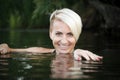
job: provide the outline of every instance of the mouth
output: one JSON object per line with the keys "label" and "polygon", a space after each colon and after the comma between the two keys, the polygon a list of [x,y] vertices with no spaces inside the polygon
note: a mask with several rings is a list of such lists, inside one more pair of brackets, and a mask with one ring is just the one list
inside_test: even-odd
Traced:
{"label": "mouth", "polygon": [[59,45],[59,48],[62,50],[66,50],[70,47],[69,46]]}

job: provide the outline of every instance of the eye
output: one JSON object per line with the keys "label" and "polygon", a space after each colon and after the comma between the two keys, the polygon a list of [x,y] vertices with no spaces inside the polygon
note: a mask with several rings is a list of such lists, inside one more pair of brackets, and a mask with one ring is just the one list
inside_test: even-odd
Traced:
{"label": "eye", "polygon": [[69,37],[73,37],[73,34],[71,32],[67,34]]}
{"label": "eye", "polygon": [[57,36],[61,36],[63,34],[60,32],[56,32],[55,35]]}

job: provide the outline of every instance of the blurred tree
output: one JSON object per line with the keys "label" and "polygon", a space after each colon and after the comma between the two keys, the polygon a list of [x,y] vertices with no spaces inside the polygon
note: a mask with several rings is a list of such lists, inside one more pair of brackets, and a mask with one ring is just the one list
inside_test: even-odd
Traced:
{"label": "blurred tree", "polygon": [[[106,29],[106,27],[109,28],[111,27],[115,28],[114,26],[120,27],[119,26],[119,19],[118,17],[120,9],[119,10],[119,5],[118,1],[114,0],[28,0],[14,0],[16,1],[10,0],[0,0],[0,29],[8,28],[13,29],[17,29],[22,28],[26,29],[31,28],[48,28],[49,26],[49,17],[51,13],[52,12],[57,9],[65,8],[66,7],[71,9],[78,13],[82,18],[83,23],[84,27],[83,28],[87,29],[91,29],[96,31],[102,27],[102,28]],[[114,32],[112,28],[111,29],[112,31],[110,32]],[[118,28],[115,29],[118,30]],[[112,27],[111,25],[112,23]],[[114,15],[115,14],[117,15]]]}
{"label": "blurred tree", "polygon": [[65,7],[66,4],[64,0],[34,0],[34,2],[36,6],[33,13],[31,21],[33,22],[31,22],[32,26],[29,27],[35,26],[39,26],[38,27],[40,26],[43,27],[48,26],[49,22],[49,17],[52,11],[56,10],[57,9],[61,9],[59,8]]}
{"label": "blurred tree", "polygon": [[10,26],[13,30],[13,28],[17,28],[18,26],[22,28],[28,26],[28,25],[30,22],[31,16],[34,9],[34,4],[31,2],[34,0],[28,0],[30,1],[26,0],[14,0],[16,1],[10,0],[0,0],[0,26],[2,29],[6,28],[10,28]]}

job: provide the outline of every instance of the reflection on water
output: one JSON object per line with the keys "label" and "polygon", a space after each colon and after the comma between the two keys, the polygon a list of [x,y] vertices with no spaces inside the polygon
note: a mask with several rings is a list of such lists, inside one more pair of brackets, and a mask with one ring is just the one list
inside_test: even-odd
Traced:
{"label": "reflection on water", "polygon": [[56,78],[71,79],[88,79],[93,78],[93,76],[85,74],[86,73],[97,73],[102,71],[102,68],[100,71],[99,68],[100,67],[102,63],[100,62],[96,62],[86,61],[82,62],[84,61],[76,61],[73,59],[73,55],[68,54],[64,55],[65,54],[58,54],[60,55],[56,55],[55,59],[52,60],[51,69],[52,73],[51,76],[52,78]]}
{"label": "reflection on water", "polygon": [[57,54],[54,60],[52,60],[51,67],[52,74],[51,75],[52,78],[67,78],[68,76],[69,68],[73,66],[73,60],[72,55],[67,54],[69,55],[60,54],[58,56]]}
{"label": "reflection on water", "polygon": [[64,79],[69,78],[67,79],[76,78],[80,78],[79,74],[80,76],[82,74],[81,67],[81,62],[77,62],[73,59],[73,55],[69,54],[64,55],[66,54],[59,54],[58,56],[57,54],[54,60],[52,60],[51,67],[52,74],[51,75],[52,78],[66,78]]}
{"label": "reflection on water", "polygon": [[73,59],[73,55],[69,54],[60,54],[55,56],[55,55],[48,54],[40,55],[36,55],[18,54],[8,54],[6,55],[1,55],[0,58],[0,66],[1,64],[0,71],[0,78],[4,80],[4,79],[11,80],[26,80],[30,79],[34,80],[39,79],[92,79],[96,77],[91,74],[97,74],[102,72],[102,69],[100,69],[102,66],[102,62],[83,61],[76,61]]}
{"label": "reflection on water", "polygon": [[[119,51],[120,45],[119,40],[114,39],[116,38],[107,37],[103,35],[94,34],[90,32],[83,32],[76,46],[78,48],[88,49],[89,50],[99,55],[101,55],[104,57],[103,61],[98,62],[90,61],[84,61],[86,60],[80,61],[75,61],[72,56],[73,55],[66,55],[42,54],[33,54],[35,55],[28,53],[15,53],[4,55],[0,55],[0,80],[49,80],[47,79],[51,80],[55,79],[56,80],[61,79],[65,79],[70,80],[68,79],[79,80],[120,80],[120,49]],[[9,32],[10,31],[0,31],[0,43],[5,43],[3,42],[9,43],[10,46],[15,47],[26,47],[35,46],[52,47],[51,42],[48,35],[47,31],[41,30],[43,31],[38,31],[40,30],[36,31],[16,31],[15,30],[14,35],[10,35]]]}

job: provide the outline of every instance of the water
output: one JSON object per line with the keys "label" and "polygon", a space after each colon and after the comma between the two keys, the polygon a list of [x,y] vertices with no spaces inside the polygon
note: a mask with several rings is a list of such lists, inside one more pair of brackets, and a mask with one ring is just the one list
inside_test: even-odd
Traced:
{"label": "water", "polygon": [[[0,55],[0,80],[59,80],[64,79],[71,80],[69,79],[76,80],[120,80],[120,49],[119,51],[120,45],[119,40],[114,38],[115,37],[104,36],[106,35],[96,33],[88,32],[84,31],[86,32],[83,32],[76,46],[76,48],[88,49],[96,54],[103,56],[104,58],[103,60],[99,62],[89,61],[84,61],[86,60],[80,61],[75,61],[72,56],[73,55],[61,55],[57,56],[54,54],[38,54],[34,55],[29,53],[15,53],[4,55]],[[6,30],[2,31],[1,29],[0,34],[0,43],[4,43],[4,42],[9,44],[9,46],[13,47],[17,47],[21,48],[22,47],[24,48],[34,46],[39,46],[48,47],[52,48],[51,41],[49,38],[48,31],[46,30],[24,30],[8,31]]]}

